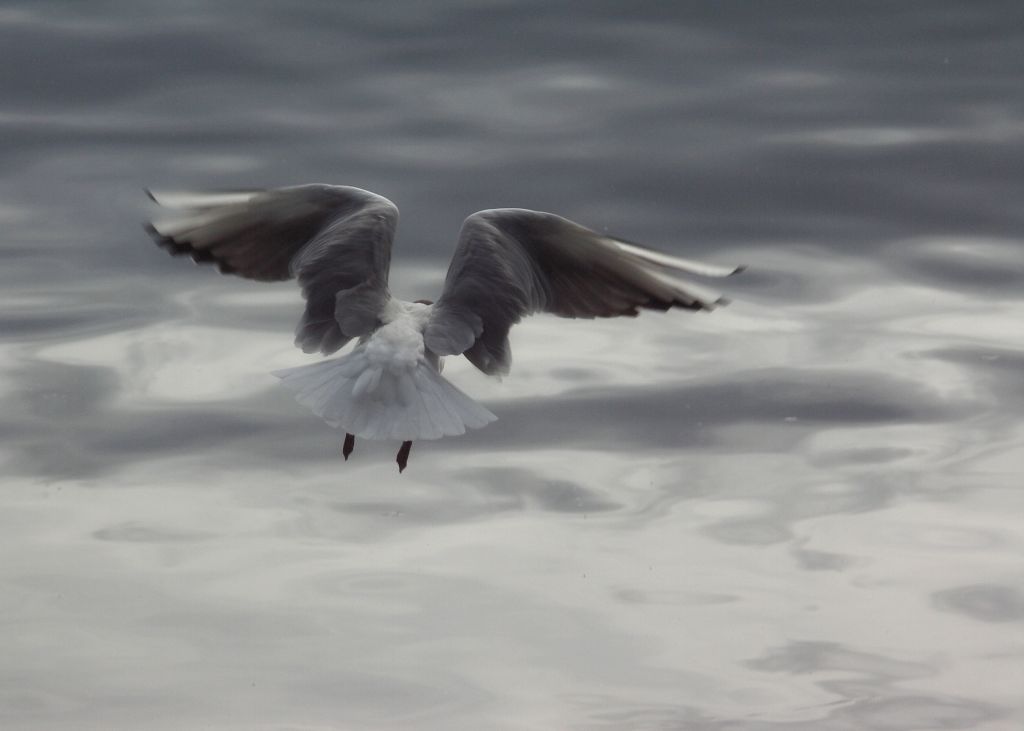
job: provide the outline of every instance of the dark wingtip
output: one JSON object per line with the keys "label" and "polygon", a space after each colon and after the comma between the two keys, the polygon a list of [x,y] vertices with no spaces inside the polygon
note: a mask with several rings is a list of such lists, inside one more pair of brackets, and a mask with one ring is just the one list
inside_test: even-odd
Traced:
{"label": "dark wingtip", "polygon": [[180,254],[184,253],[182,245],[175,241],[173,238],[166,236],[157,230],[151,222],[147,222],[143,226],[144,229],[159,247],[168,251],[174,254]]}
{"label": "dark wingtip", "polygon": [[181,247],[171,238],[166,236],[159,232],[151,222],[147,222],[143,224],[143,228],[146,232],[153,240],[156,245],[173,253],[181,253],[177,250]]}
{"label": "dark wingtip", "polygon": [[732,276],[744,272],[748,268],[747,265],[739,265],[727,276]]}
{"label": "dark wingtip", "polygon": [[213,255],[206,251],[196,249],[186,242],[180,242],[159,232],[151,223],[144,223],[143,228],[151,237],[156,245],[173,256],[189,256],[197,264],[215,263],[219,271],[224,274],[235,274],[235,269],[225,262],[218,262]]}
{"label": "dark wingtip", "polygon": [[142,189],[146,195],[150,200],[159,205],[159,201],[155,197],[151,189],[147,187]]}

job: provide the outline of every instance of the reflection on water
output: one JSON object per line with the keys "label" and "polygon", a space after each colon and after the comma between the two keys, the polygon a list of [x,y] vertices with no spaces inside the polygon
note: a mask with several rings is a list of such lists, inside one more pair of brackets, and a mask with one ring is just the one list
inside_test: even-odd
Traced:
{"label": "reflection on water", "polygon": [[[1011,3],[828,7],[806,4],[629,7],[597,2],[576,9],[529,2],[432,3],[192,7],[130,4],[8,3],[0,7],[0,57],[6,70],[0,119],[0,456],[4,477],[0,501],[0,722],[7,729],[213,728],[1008,729],[1024,725],[1019,473],[1023,470],[1024,209],[1021,28]],[[359,184],[392,197],[402,209],[392,288],[408,298],[436,295],[460,220],[475,209],[513,205],[554,210],[596,227],[688,255],[751,265],[730,287],[734,305],[710,315],[662,315],[573,325],[536,317],[514,331],[515,368],[500,384],[453,360],[445,374],[496,412],[498,423],[462,438],[419,444],[401,478],[393,468],[394,445],[364,443],[346,464],[336,435],[278,391],[270,370],[307,362],[289,343],[301,307],[294,287],[231,281],[153,251],[141,230],[144,185],[230,187],[315,181]]]}

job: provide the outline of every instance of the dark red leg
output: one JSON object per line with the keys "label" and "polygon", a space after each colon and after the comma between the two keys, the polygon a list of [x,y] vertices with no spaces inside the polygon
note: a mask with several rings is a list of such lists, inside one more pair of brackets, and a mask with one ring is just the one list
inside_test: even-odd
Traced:
{"label": "dark red leg", "polygon": [[396,458],[400,473],[403,472],[407,464],[408,459],[412,444],[412,441],[404,441],[401,446]]}
{"label": "dark red leg", "polygon": [[353,434],[347,433],[343,444],[342,453],[345,460],[347,461],[354,448],[354,444],[355,438]]}

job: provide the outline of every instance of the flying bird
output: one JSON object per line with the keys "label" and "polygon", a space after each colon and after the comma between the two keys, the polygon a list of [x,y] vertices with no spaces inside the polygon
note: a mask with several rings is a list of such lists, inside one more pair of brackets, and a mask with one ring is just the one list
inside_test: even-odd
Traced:
{"label": "flying bird", "polygon": [[552,213],[513,208],[478,211],[464,221],[439,300],[408,302],[392,297],[388,287],[391,248],[398,220],[398,208],[385,197],[352,186],[303,185],[269,190],[165,193],[147,192],[165,214],[145,226],[158,245],[172,254],[215,265],[220,272],[268,283],[296,278],[307,304],[297,327],[294,343],[306,353],[333,354],[355,338],[357,345],[342,357],[274,372],[297,399],[332,426],[346,431],[341,453],[347,461],[357,437],[402,441],[396,460],[400,471],[405,469],[413,441],[458,435],[496,420],[495,416],[440,375],[444,356],[463,355],[485,375],[507,375],[511,362],[508,330],[524,316],[544,312],[567,318],[635,316],[642,310],[711,310],[727,301],[717,292],[680,279],[681,273],[720,278],[742,270],[687,260],[596,232]]}

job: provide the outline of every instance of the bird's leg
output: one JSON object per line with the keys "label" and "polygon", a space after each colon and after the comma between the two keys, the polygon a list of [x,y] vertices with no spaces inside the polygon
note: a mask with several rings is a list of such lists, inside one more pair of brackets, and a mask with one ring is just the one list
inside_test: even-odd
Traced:
{"label": "bird's leg", "polygon": [[355,439],[354,435],[350,433],[346,433],[342,449],[342,453],[345,460],[347,461],[354,448],[354,443]]}
{"label": "bird's leg", "polygon": [[401,446],[396,458],[400,473],[403,472],[407,464],[408,459],[412,444],[412,441],[404,441]]}

